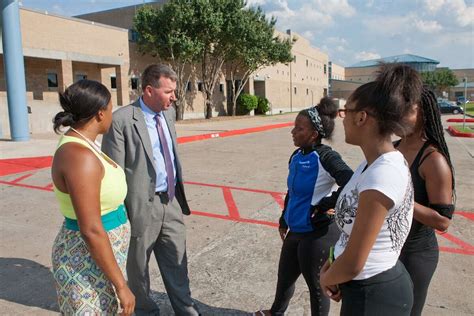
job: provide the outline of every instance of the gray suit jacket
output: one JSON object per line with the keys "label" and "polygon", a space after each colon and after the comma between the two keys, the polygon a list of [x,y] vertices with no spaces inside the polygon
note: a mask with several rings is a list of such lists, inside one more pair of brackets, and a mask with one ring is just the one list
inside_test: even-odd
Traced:
{"label": "gray suit jacket", "polygon": [[[151,212],[154,199],[159,197],[155,195],[155,187],[156,175],[151,144],[143,113],[141,109],[139,99],[136,102],[119,109],[113,113],[113,123],[107,134],[103,135],[102,150],[111,158],[124,169],[128,187],[128,192],[125,201],[125,205],[127,209],[132,231],[132,236],[137,237],[142,235],[146,227],[151,221]],[[175,118],[175,111],[173,107],[163,112],[171,135],[175,159],[177,183],[175,190],[176,198],[181,207],[183,214],[190,215],[190,210],[185,195],[180,162],[177,151],[176,131],[174,126]]]}

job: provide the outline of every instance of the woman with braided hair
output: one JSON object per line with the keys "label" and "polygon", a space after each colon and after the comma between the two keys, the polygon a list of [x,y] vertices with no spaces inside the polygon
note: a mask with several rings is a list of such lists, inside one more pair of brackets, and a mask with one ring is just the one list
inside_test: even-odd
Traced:
{"label": "woman with braided hair", "polygon": [[411,315],[421,315],[430,282],[438,263],[439,253],[435,230],[446,231],[450,224],[454,209],[454,192],[455,184],[453,167],[445,140],[437,101],[433,92],[424,87],[422,95],[420,106],[415,105],[409,121],[415,126],[413,132],[396,143],[396,147],[402,153],[409,164],[414,188],[415,202],[413,223],[409,234],[400,256],[400,260],[405,266],[411,277],[414,287],[414,302]]}
{"label": "woman with braided hair", "polygon": [[[329,299],[322,293],[319,283],[319,271],[328,256],[329,249],[336,241],[339,235],[331,211],[343,186],[348,182],[353,173],[338,153],[326,145],[322,144],[322,139],[330,139],[334,129],[338,108],[330,98],[324,97],[317,106],[300,111],[295,120],[295,125],[291,132],[294,144],[297,148],[290,157],[288,178],[287,182],[288,190],[285,199],[284,208],[280,219],[279,232],[283,242],[279,264],[277,288],[273,304],[270,310],[258,311],[254,315],[284,315],[295,290],[295,283],[302,273],[309,289],[311,309],[311,315],[328,315],[330,304]],[[338,192],[332,190],[339,185]]]}

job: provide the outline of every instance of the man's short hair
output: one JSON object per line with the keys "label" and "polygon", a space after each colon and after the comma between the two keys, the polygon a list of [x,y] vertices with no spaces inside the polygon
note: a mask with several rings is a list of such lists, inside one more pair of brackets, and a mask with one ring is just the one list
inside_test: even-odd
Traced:
{"label": "man's short hair", "polygon": [[142,75],[142,90],[146,88],[149,85],[156,88],[159,88],[159,79],[162,77],[168,78],[175,82],[177,81],[177,76],[175,72],[169,66],[162,64],[154,64],[147,66]]}

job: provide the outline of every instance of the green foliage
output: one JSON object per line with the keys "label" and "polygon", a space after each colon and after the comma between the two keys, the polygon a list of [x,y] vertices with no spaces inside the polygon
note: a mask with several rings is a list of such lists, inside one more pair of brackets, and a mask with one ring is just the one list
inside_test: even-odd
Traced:
{"label": "green foliage", "polygon": [[134,28],[138,35],[138,47],[141,52],[158,57],[163,61],[171,64],[178,75],[178,100],[184,100],[186,95],[186,86],[189,79],[189,72],[195,69],[198,64],[201,68],[199,74],[203,83],[203,93],[206,100],[206,118],[210,118],[212,111],[212,103],[214,88],[221,77],[224,63],[228,65],[227,73],[234,84],[237,79],[242,82],[241,88],[236,91],[232,91],[232,103],[235,110],[236,101],[251,74],[261,68],[281,62],[286,63],[292,60],[291,48],[294,41],[280,39],[274,35],[276,19],[272,18],[268,21],[263,11],[259,8],[247,7],[246,0],[173,0],[167,2],[158,8],[143,6],[137,12],[134,18]]}
{"label": "green foliage", "polygon": [[[259,8],[246,8],[233,17],[238,21],[233,24],[233,28],[230,33],[234,40],[232,51],[226,56],[227,70],[234,87],[236,79],[242,82],[241,88],[232,92],[232,99],[233,107],[235,110],[236,101],[249,78],[252,74],[261,68],[279,63],[287,63],[292,61],[292,57],[291,50],[293,42],[289,39],[282,39],[274,35],[276,18],[267,19],[263,11]],[[233,109],[232,113],[236,113]]]}
{"label": "green foliage", "polygon": [[441,68],[431,72],[425,72],[421,73],[422,78],[424,83],[434,90],[439,93],[445,90],[449,87],[457,85],[459,83],[456,77],[452,71],[448,68]]}
{"label": "green foliage", "polygon": [[264,114],[270,110],[269,100],[264,97],[257,96],[258,100],[258,104],[256,110],[255,109],[255,114]]}
{"label": "green foliage", "polygon": [[203,50],[203,45],[190,31],[188,22],[194,20],[195,12],[188,6],[184,5],[178,1],[172,1],[158,8],[148,6],[144,6],[138,9],[134,17],[134,29],[138,34],[138,48],[141,53],[160,58],[162,62],[169,63],[176,72],[178,77],[177,84],[177,119],[182,119],[186,100],[186,88],[190,79],[191,73],[190,69],[194,69],[194,64],[199,61],[199,57]]}
{"label": "green foliage", "polygon": [[239,97],[237,101],[237,113],[240,115],[244,115],[248,114],[253,110],[257,108],[258,104],[258,100],[257,96],[251,95],[246,93],[242,93]]}

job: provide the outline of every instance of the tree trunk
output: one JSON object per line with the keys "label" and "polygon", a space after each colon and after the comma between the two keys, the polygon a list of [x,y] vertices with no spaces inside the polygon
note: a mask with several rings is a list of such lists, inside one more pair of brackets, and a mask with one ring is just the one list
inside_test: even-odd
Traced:
{"label": "tree trunk", "polygon": [[175,103],[176,109],[176,121],[178,121],[183,120],[184,114],[184,107],[185,105],[183,101],[179,100],[178,99]]}
{"label": "tree trunk", "polygon": [[205,114],[205,118],[207,119],[211,119],[212,117],[212,102],[211,104],[210,100],[206,99]]}

